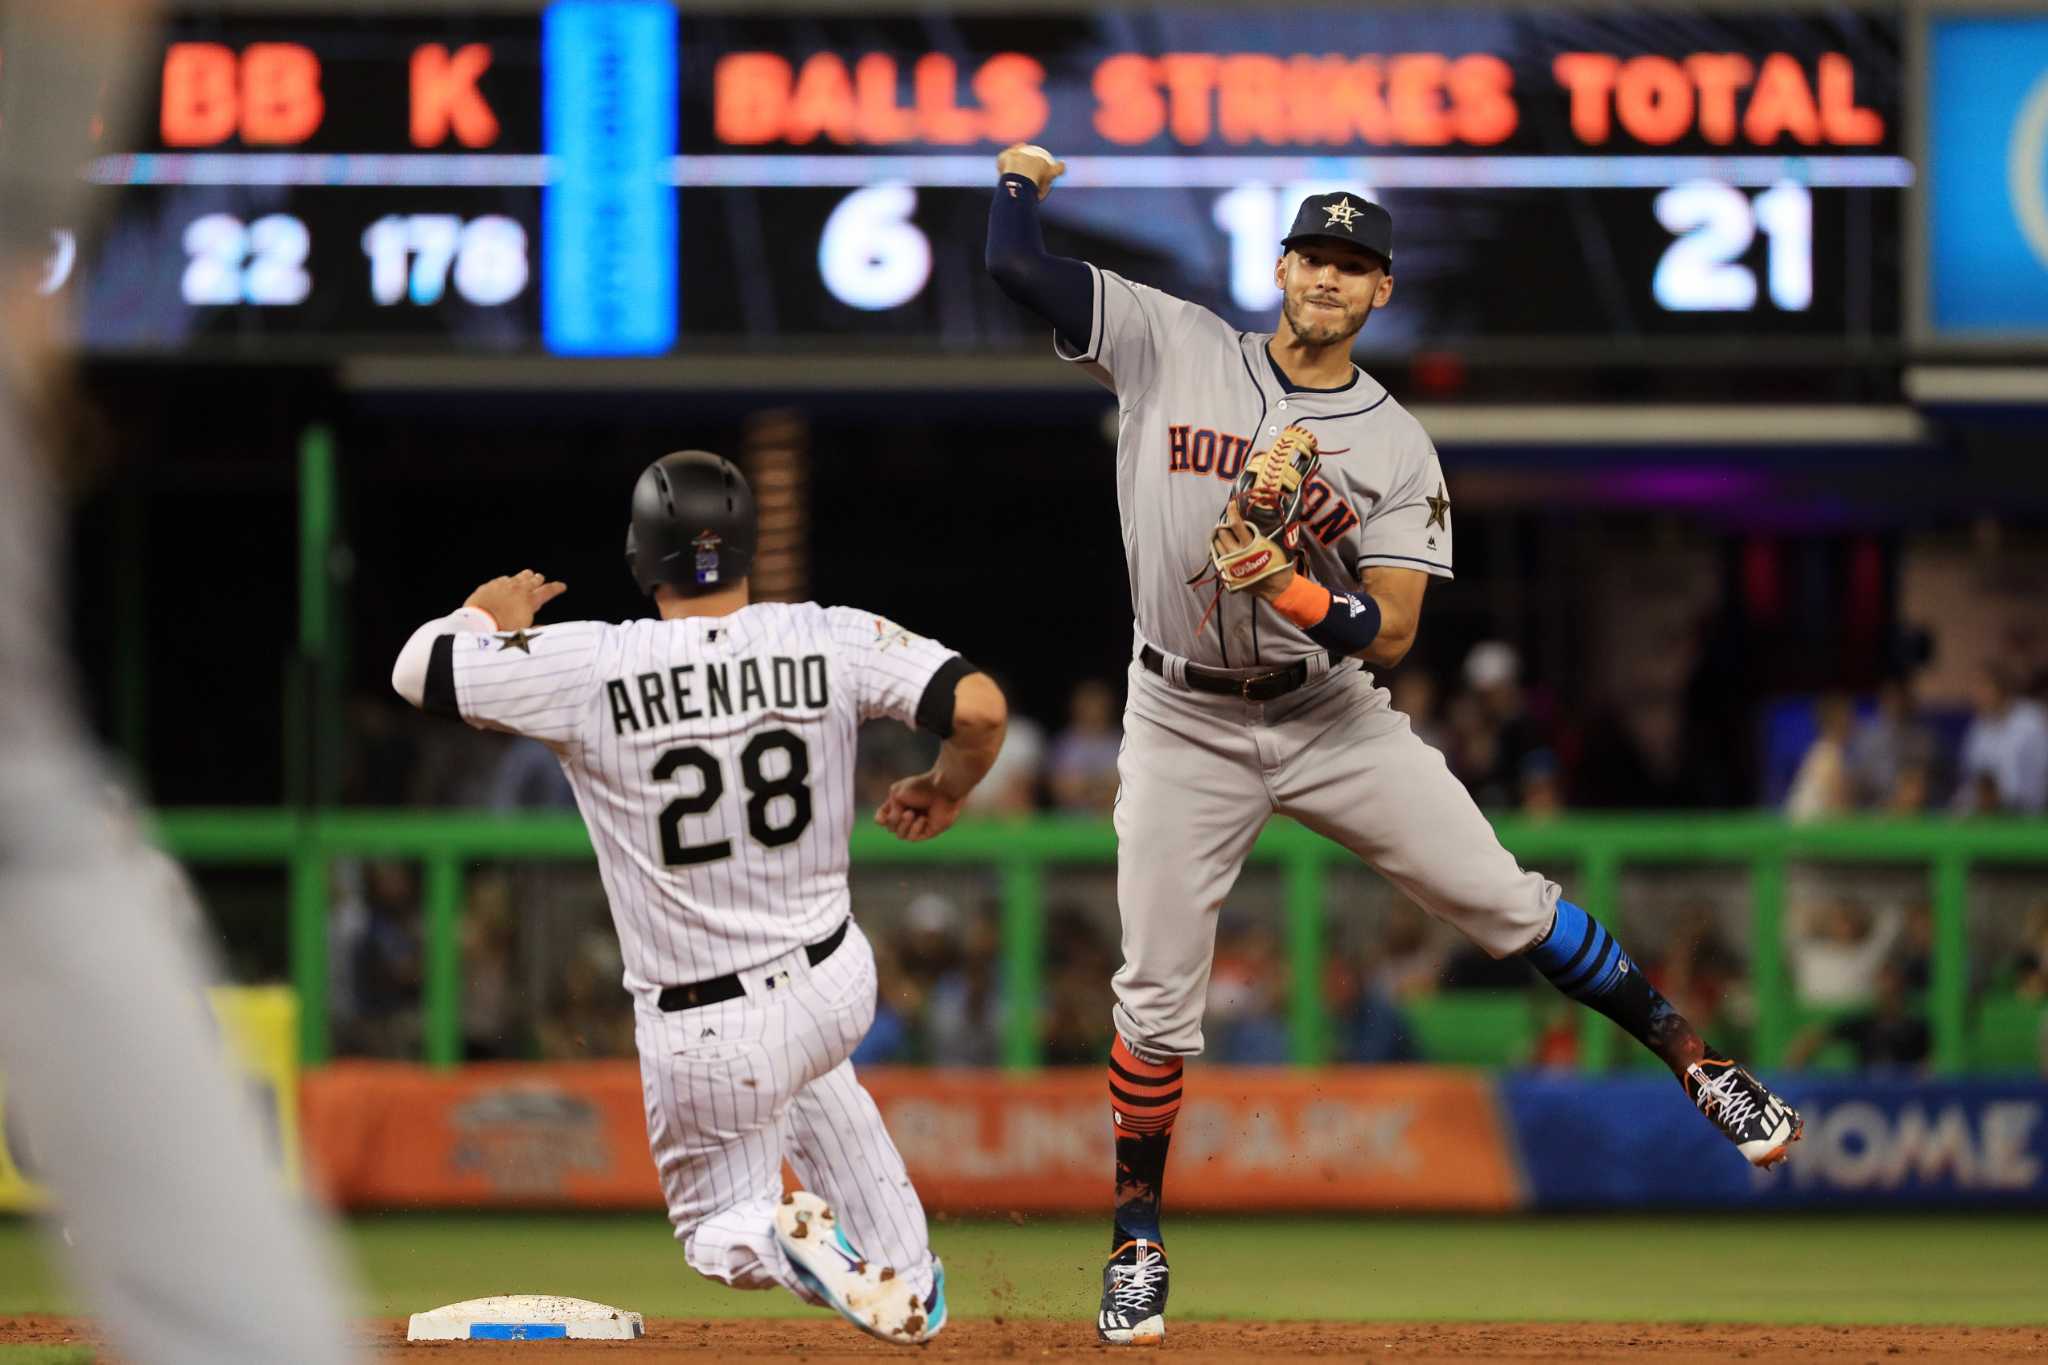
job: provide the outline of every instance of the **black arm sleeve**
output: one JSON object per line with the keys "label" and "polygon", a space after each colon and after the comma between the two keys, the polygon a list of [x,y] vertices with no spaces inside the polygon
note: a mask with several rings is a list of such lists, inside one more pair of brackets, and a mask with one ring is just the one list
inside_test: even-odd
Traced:
{"label": "black arm sleeve", "polygon": [[422,695],[421,708],[425,713],[452,719],[460,719],[453,669],[454,634],[444,634],[437,638],[432,647]]}
{"label": "black arm sleeve", "polygon": [[917,727],[945,739],[951,738],[954,728],[955,691],[960,679],[980,671],[959,655],[955,655],[939,666],[930,679],[919,701],[915,716]]}
{"label": "black arm sleeve", "polygon": [[985,260],[987,270],[1005,294],[1052,323],[1069,352],[1084,350],[1088,343],[1093,326],[1094,286],[1089,266],[1078,260],[1050,255],[1045,250],[1039,218],[1037,187],[1028,177],[1012,174],[1003,176],[992,199]]}

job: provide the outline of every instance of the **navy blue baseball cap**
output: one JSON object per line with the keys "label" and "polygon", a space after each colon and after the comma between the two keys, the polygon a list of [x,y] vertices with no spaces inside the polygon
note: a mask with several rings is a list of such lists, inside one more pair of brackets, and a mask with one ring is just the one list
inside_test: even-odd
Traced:
{"label": "navy blue baseball cap", "polygon": [[1392,254],[1392,219],[1385,208],[1360,196],[1339,191],[1306,197],[1297,211],[1290,234],[1282,240],[1283,249],[1290,249],[1305,240],[1323,239],[1346,242],[1377,254],[1391,266]]}

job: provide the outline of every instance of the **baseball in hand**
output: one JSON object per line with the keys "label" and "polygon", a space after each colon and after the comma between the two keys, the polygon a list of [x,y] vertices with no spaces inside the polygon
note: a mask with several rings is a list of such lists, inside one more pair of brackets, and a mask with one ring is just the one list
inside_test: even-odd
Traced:
{"label": "baseball in hand", "polygon": [[1037,186],[1041,200],[1048,194],[1052,184],[1066,170],[1065,163],[1056,159],[1049,151],[1035,144],[1013,144],[998,155],[997,166],[999,174],[1020,174],[1032,179]]}

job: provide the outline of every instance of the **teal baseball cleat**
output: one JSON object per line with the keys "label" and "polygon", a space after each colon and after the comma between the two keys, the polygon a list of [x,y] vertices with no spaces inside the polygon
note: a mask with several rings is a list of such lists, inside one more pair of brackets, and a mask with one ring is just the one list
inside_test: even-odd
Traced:
{"label": "teal baseball cleat", "polygon": [[943,1266],[934,1256],[932,1289],[922,1296],[907,1290],[893,1267],[874,1267],[847,1238],[829,1204],[807,1190],[786,1193],[776,1211],[776,1238],[800,1281],[819,1298],[864,1331],[884,1341],[909,1345],[928,1341],[944,1327],[947,1317]]}

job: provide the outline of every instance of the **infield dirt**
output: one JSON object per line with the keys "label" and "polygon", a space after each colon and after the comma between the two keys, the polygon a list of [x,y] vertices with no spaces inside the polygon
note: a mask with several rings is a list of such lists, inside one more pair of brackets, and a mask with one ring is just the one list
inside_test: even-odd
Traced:
{"label": "infield dirt", "polygon": [[[1497,1324],[1174,1322],[1167,1349],[1174,1364],[1325,1358],[1360,1360],[1489,1362],[1640,1361],[1654,1358],[1662,1365],[1727,1365],[1728,1361],[1815,1360],[1883,1364],[1906,1358],[2048,1362],[2048,1327],[1988,1328],[1920,1326],[1749,1326],[1718,1324]],[[626,1343],[406,1343],[404,1320],[365,1322],[363,1340],[387,1361],[518,1361],[528,1365],[582,1365],[586,1362],[660,1362],[725,1357],[750,1361],[825,1362],[842,1361],[1103,1360],[1132,1354],[1130,1348],[1105,1348],[1092,1341],[1088,1325],[1037,1320],[957,1322],[931,1346],[908,1350],[865,1339],[838,1321],[652,1319],[645,1339]],[[35,1315],[0,1320],[0,1345],[97,1345],[101,1338],[90,1322],[75,1318]]]}

